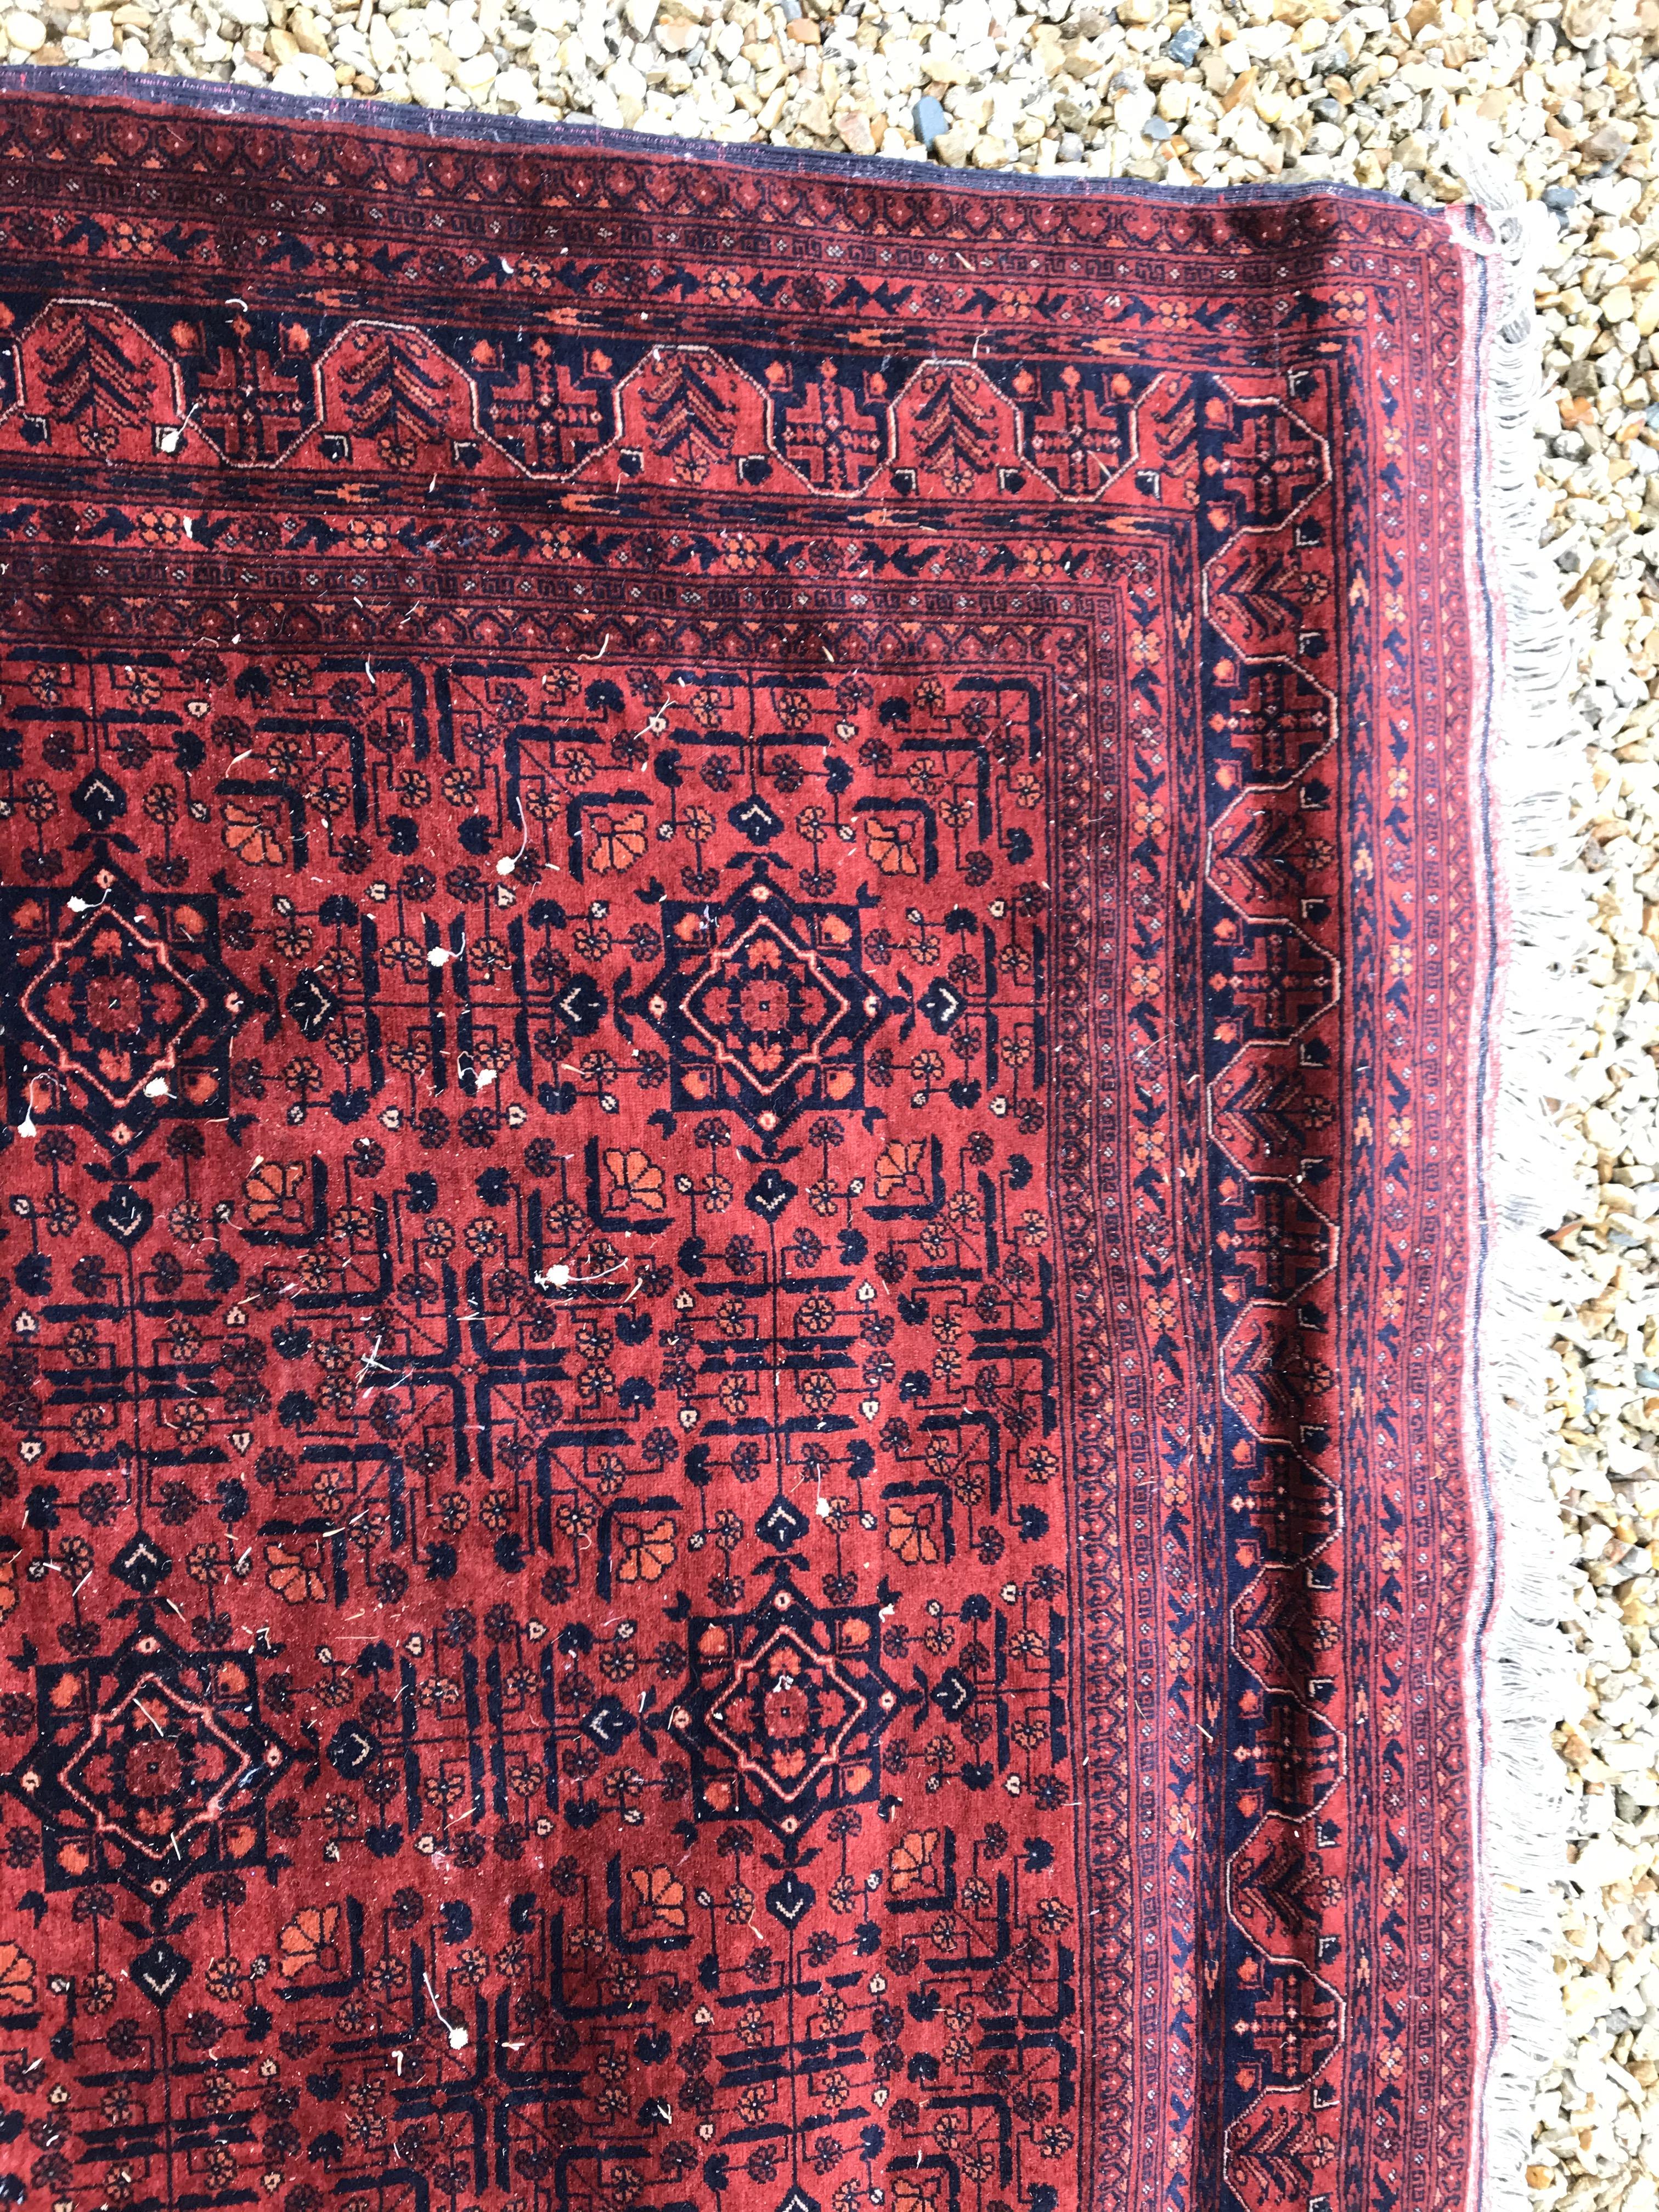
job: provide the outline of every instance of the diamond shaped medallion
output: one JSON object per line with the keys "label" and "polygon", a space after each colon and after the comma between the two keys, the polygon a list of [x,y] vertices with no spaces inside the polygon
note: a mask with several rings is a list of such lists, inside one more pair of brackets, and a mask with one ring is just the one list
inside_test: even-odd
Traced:
{"label": "diamond shaped medallion", "polygon": [[764,1600],[744,1616],[690,1621],[691,1676],[671,1714],[671,1726],[690,1755],[697,1813],[703,1818],[757,1817],[787,1839],[795,1838],[826,1809],[875,1797],[879,1789],[879,1739],[902,1699],[879,1662],[880,1623],[876,1608],[820,1608],[781,1572]]}
{"label": "diamond shaped medallion", "polygon": [[636,1004],[668,1044],[674,1106],[684,1112],[721,1105],[738,1113],[764,1137],[773,1136],[805,1112],[829,1108],[855,1110],[864,1104],[864,1046],[890,1011],[885,995],[861,970],[861,917],[856,906],[801,905],[760,871],[721,906],[672,902],[664,904],[665,965]]}

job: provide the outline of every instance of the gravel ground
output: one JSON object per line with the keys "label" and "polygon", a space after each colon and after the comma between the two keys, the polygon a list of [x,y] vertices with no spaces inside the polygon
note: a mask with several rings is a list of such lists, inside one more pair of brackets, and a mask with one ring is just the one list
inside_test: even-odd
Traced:
{"label": "gravel ground", "polygon": [[1554,1241],[1577,1266],[1582,1302],[1561,1307],[1551,1371],[1553,1449],[1572,1584],[1571,1632],[1584,1667],[1583,1710],[1557,1732],[1577,1839],[1564,1866],[1559,1966],[1566,2012],[1560,2061],[1541,2086],[1529,2180],[1537,2204],[1659,2212],[1659,0],[154,0],[106,7],[50,5],[0,12],[9,60],[178,76],[702,137],[969,165],[1205,183],[1331,177],[1433,202],[1462,196],[1437,157],[1454,118],[1492,143],[1554,216],[1556,251],[1538,289],[1552,388],[1535,423],[1549,550],[1580,626],[1586,768],[1577,830],[1596,930],[1582,966],[1583,1027],[1559,1115],[1578,1164],[1579,1212]]}

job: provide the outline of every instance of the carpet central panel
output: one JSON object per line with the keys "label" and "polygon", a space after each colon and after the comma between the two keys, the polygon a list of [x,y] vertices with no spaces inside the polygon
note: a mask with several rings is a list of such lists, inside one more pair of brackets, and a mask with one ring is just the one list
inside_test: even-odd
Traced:
{"label": "carpet central panel", "polygon": [[1359,193],[970,186],[894,166],[808,163],[157,88],[59,91],[30,76],[0,99],[0,955],[4,1134],[0,2197],[57,2212],[279,2205],[283,2212],[1452,2211],[1476,2162],[1487,2021],[1474,1850],[1484,1513],[1467,1404],[1492,913],[1480,829],[1487,606],[1470,564],[1485,266],[1445,218]]}

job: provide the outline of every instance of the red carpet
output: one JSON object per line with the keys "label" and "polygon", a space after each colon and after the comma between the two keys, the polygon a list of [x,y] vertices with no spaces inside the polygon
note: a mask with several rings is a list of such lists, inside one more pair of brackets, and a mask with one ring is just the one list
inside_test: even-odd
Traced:
{"label": "red carpet", "polygon": [[1478,1639],[1492,1583],[1468,1327],[1479,1284],[1495,906],[1484,775],[1492,602],[1472,560],[1488,270],[1444,219],[1361,193],[1164,194],[714,153],[369,109],[27,76],[0,100],[5,1161],[1,2198],[58,2212],[278,2204],[287,2212],[1127,2212],[1129,2208],[1452,2212],[1478,2164],[1492,2009],[1475,1873]]}

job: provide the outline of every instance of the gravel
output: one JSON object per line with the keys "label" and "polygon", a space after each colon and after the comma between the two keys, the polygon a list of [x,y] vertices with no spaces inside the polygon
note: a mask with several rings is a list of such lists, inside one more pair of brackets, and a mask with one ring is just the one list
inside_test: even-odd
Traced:
{"label": "gravel", "polygon": [[[1288,176],[1340,178],[1431,200],[1456,193],[1436,164],[1437,137],[1455,112],[1499,135],[1535,193],[1587,182],[1595,204],[1562,208],[1573,252],[1600,263],[1604,237],[1622,238],[1638,335],[1644,310],[1642,215],[1626,206],[1651,136],[1659,0],[1546,0],[1520,8],[1478,0],[1402,0],[1351,8],[1330,0],[425,0],[419,6],[355,0],[126,0],[116,6],[37,5],[0,14],[9,60],[175,75],[464,110],[477,108],[740,143],[768,142],[970,166],[1212,182]],[[1604,326],[1628,359],[1617,316],[1577,325],[1574,304],[1566,323],[1599,337]]]}
{"label": "gravel", "polygon": [[1438,155],[1454,119],[1492,143],[1554,217],[1554,250],[1538,289],[1552,389],[1535,423],[1549,552],[1580,629],[1587,765],[1576,828],[1596,932],[1581,966],[1583,1024],[1559,1115],[1577,1162],[1578,1212],[1554,1241],[1577,1266],[1577,1302],[1559,1307],[1550,1374],[1553,1469],[1573,1586],[1569,1631],[1583,1667],[1583,1705],[1556,1733],[1577,1835],[1564,1871],[1559,1960],[1567,2024],[1559,2061],[1541,2085],[1529,2180],[1538,2205],[1659,2212],[1659,0],[1404,0],[1346,7],[1339,0],[129,0],[111,7],[42,5],[0,13],[9,61],[179,76],[744,143],[787,144],[964,167],[1219,184],[1267,179],[1340,179],[1431,204],[1462,196]]}

